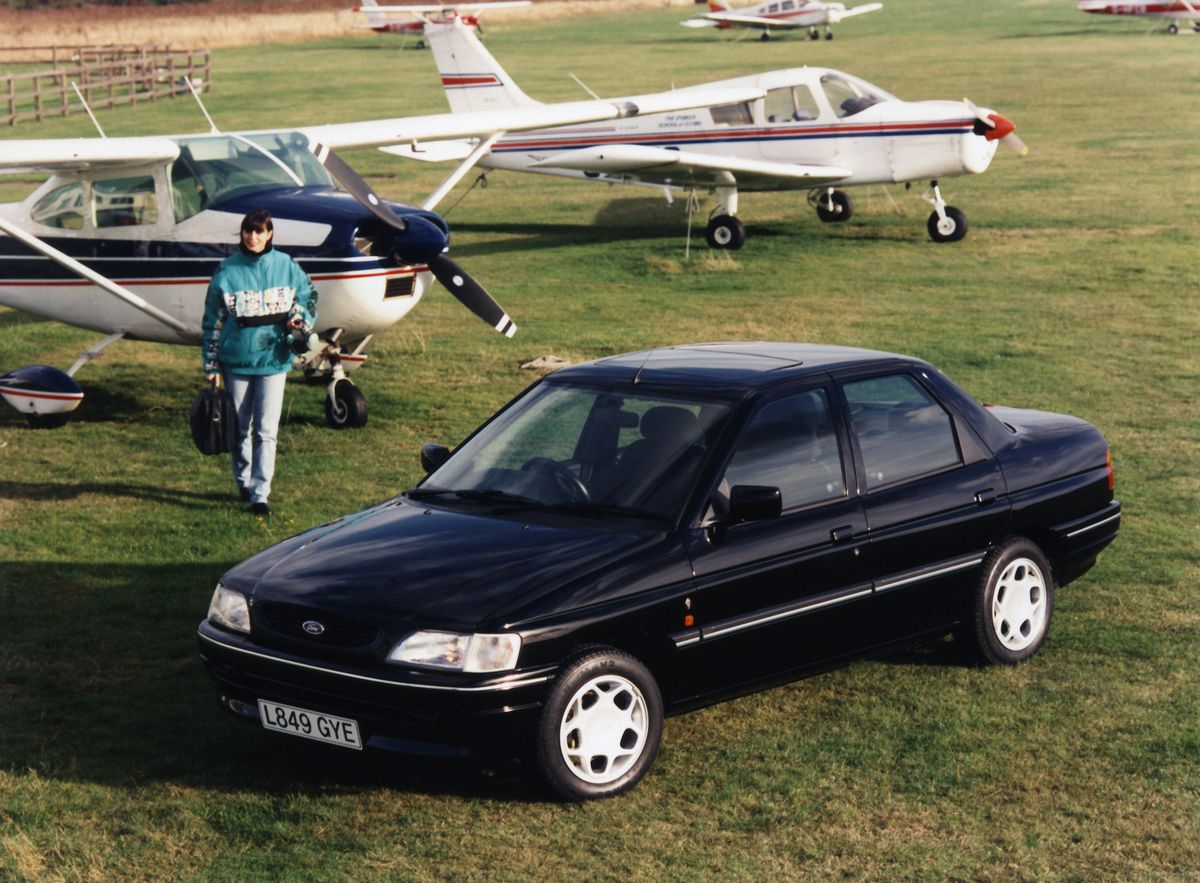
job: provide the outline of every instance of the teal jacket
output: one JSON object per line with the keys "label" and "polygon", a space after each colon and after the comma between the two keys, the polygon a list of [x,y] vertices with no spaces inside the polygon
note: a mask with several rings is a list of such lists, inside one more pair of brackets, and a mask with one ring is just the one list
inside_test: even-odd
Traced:
{"label": "teal jacket", "polygon": [[287,372],[293,361],[286,324],[292,315],[302,315],[306,334],[316,321],[318,295],[307,276],[288,255],[270,247],[258,255],[240,250],[223,261],[213,276],[208,289],[202,325],[202,352],[204,373],[228,372],[247,375],[270,375]]}

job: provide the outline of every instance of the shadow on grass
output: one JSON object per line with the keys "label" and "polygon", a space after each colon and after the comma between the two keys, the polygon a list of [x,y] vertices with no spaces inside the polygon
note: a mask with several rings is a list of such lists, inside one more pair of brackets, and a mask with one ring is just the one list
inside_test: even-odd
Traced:
{"label": "shadow on grass", "polygon": [[127,483],[81,482],[27,482],[0,480],[0,498],[34,501],[61,501],[72,500],[86,494],[131,498],[163,504],[186,506],[201,503],[223,502],[229,499],[229,493],[199,493],[155,485],[138,485]]}
{"label": "shadow on grass", "polygon": [[32,772],[41,778],[122,788],[158,782],[195,789],[266,794],[387,789],[511,801],[540,801],[546,796],[518,772],[516,762],[409,756],[328,748],[272,733],[223,712],[202,664],[195,634],[217,579],[233,562],[134,565],[87,562],[35,563],[0,561],[0,599],[5,637],[0,649],[0,769]]}

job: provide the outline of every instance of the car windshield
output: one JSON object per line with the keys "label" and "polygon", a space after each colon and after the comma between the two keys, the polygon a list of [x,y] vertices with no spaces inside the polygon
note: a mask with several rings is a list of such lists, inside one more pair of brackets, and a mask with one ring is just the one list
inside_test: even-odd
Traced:
{"label": "car windshield", "polygon": [[628,515],[673,521],[685,503],[730,407],[724,403],[642,393],[637,394],[554,383],[539,384],[469,440],[410,494],[417,497],[441,496],[520,507],[560,509],[586,515]]}

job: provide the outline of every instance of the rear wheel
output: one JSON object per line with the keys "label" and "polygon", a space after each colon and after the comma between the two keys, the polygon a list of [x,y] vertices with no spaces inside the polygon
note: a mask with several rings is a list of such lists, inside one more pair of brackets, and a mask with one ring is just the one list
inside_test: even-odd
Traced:
{"label": "rear wheel", "polygon": [[853,213],[853,206],[850,196],[844,192],[837,189],[828,194],[823,194],[816,200],[816,210],[818,217],[822,222],[829,223],[845,222],[851,218]]}
{"label": "rear wheel", "polygon": [[359,428],[367,423],[368,416],[367,405],[363,394],[350,380],[342,379],[337,382],[332,395],[326,395],[325,408],[328,425],[334,429]]}
{"label": "rear wheel", "polygon": [[537,731],[537,757],[540,770],[548,785],[563,798],[574,801],[612,796],[632,788],[648,771],[656,755],[661,737],[663,711],[661,697],[655,679],[639,660],[617,649],[603,649],[590,652],[566,667],[556,681],[542,712]]}
{"label": "rear wheel", "polygon": [[974,615],[974,631],[976,647],[986,661],[997,664],[1013,664],[1032,657],[1041,646],[1046,636],[1052,615],[1054,590],[1053,577],[1048,561],[1038,546],[1025,538],[1015,537],[1006,541],[991,552],[985,560],[983,572],[975,600]]}
{"label": "rear wheel", "polygon": [[722,214],[715,217],[710,221],[706,230],[706,241],[711,248],[718,249],[738,250],[743,246],[746,237],[744,225],[739,219],[731,215]]}

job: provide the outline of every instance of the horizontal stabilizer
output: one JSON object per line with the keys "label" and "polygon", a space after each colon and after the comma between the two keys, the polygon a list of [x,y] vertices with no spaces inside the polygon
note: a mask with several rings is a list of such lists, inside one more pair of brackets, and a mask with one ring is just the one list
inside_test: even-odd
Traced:
{"label": "horizontal stabilizer", "polygon": [[882,9],[883,3],[870,3],[858,6],[842,11],[838,15],[838,19],[843,20],[850,17]]}
{"label": "horizontal stabilizer", "polygon": [[433,163],[448,161],[460,161],[471,154],[474,144],[467,140],[444,140],[379,147],[381,151],[401,158]]}
{"label": "horizontal stabilizer", "polygon": [[686,27],[695,28],[711,28],[717,26],[717,22],[707,19],[700,18],[698,19],[690,19],[682,21],[681,24]]}

